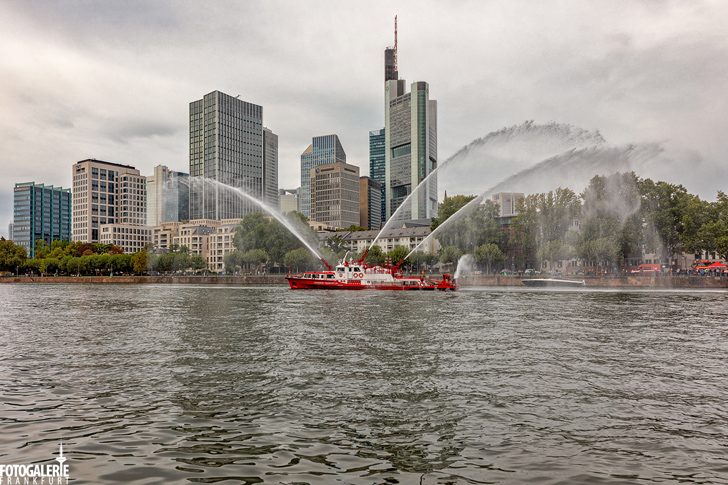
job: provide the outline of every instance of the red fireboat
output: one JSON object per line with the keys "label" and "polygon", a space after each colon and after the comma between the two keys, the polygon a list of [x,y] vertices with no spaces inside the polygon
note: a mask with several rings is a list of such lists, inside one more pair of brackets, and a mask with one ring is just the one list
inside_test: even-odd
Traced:
{"label": "red fireboat", "polygon": [[454,291],[458,287],[447,272],[440,281],[422,276],[403,276],[399,268],[404,259],[394,266],[382,265],[369,265],[363,261],[367,253],[365,250],[364,256],[355,261],[343,261],[333,268],[322,258],[321,260],[328,269],[327,271],[312,271],[293,275],[289,274],[286,278],[289,283],[291,289],[337,289],[360,290],[366,289],[395,290]]}

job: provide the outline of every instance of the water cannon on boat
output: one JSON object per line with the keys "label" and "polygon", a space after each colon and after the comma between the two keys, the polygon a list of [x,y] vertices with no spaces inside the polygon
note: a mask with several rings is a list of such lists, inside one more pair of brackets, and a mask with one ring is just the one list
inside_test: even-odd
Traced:
{"label": "water cannon on boat", "polygon": [[356,262],[362,264],[369,251],[369,248],[366,248],[366,249],[362,255]]}
{"label": "water cannon on boat", "polygon": [[323,263],[328,269],[328,271],[333,271],[333,269],[331,265],[322,257],[321,260]]}

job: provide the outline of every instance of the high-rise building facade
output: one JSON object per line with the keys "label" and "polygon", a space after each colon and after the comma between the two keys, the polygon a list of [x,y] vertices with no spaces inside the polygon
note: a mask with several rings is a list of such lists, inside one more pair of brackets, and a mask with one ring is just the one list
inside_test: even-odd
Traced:
{"label": "high-rise building facade", "polygon": [[359,180],[359,187],[360,193],[359,197],[360,203],[360,225],[368,230],[375,230],[379,228],[382,221],[381,216],[381,187],[380,183],[370,177],[363,176]]}
{"label": "high-rise building facade", "polygon": [[[391,80],[386,82],[385,91],[385,192],[386,216],[388,220],[404,201],[437,166],[437,102],[429,99],[429,85],[425,82],[415,82],[411,84],[411,92],[407,93],[404,80]],[[434,175],[417,193],[403,210],[402,219],[424,219],[436,216],[438,208],[437,195],[437,179]]]}
{"label": "high-rise building facade", "polygon": [[263,132],[263,188],[264,192],[263,201],[269,206],[277,209],[279,207],[278,190],[278,136],[269,129],[264,127]]}
{"label": "high-rise building facade", "polygon": [[314,137],[310,146],[301,154],[301,212],[307,217],[311,218],[311,188],[310,183],[311,169],[317,166],[339,162],[346,163],[346,155],[337,135],[333,135],[329,135]]}
{"label": "high-rise building facade", "polygon": [[300,212],[300,188],[295,189],[279,189],[279,209],[281,213],[294,212]]}
{"label": "high-rise building facade", "polygon": [[35,257],[35,241],[42,238],[49,247],[56,240],[71,240],[71,189],[66,189],[30,182],[26,183],[16,183],[14,189],[14,220],[10,236],[14,243],[24,247],[30,258]]}
{"label": "high-rise building facade", "polygon": [[381,188],[380,200],[381,202],[381,211],[380,219],[383,223],[386,219],[385,188],[386,176],[386,170],[385,166],[386,162],[385,151],[385,128],[369,132],[369,147],[370,177],[379,183]]}
{"label": "high-rise building facade", "polygon": [[314,166],[310,171],[311,196],[310,201],[311,212],[310,220],[337,228],[346,228],[352,225],[359,225],[359,168],[342,162]]}
{"label": "high-rise building facade", "polygon": [[92,159],[78,161],[72,168],[73,186],[72,211],[72,237],[73,241],[96,243],[100,242],[100,229],[103,224],[146,225],[146,177],[141,176],[139,171],[131,166],[118,164]]}
{"label": "high-rise building facade", "polygon": [[190,208],[190,218],[219,220],[242,217],[246,214],[260,210],[260,205],[228,187],[238,188],[254,199],[264,200],[264,171],[263,108],[215,90],[199,100],[191,102],[189,106],[190,132],[190,175],[191,179]]}
{"label": "high-rise building facade", "polygon": [[173,222],[189,220],[189,174],[170,170],[165,165],[159,165],[154,168],[153,175],[146,177],[147,208],[147,216],[146,225],[150,227],[158,226],[165,222]]}

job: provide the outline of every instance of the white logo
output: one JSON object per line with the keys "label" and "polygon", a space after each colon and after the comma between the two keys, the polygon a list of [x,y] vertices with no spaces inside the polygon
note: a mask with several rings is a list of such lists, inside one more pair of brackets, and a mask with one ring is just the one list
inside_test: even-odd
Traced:
{"label": "white logo", "polygon": [[69,483],[69,465],[63,464],[68,460],[63,455],[63,446],[61,441],[59,451],[59,456],[55,458],[58,464],[10,465],[0,465],[0,485],[23,485],[27,484],[38,485],[60,485]]}

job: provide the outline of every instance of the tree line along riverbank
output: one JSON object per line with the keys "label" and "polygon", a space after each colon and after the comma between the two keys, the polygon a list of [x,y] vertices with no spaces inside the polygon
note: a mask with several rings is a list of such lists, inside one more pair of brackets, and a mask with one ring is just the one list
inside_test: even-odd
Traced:
{"label": "tree line along riverbank", "polygon": [[[253,285],[283,285],[287,283],[284,275],[272,275],[260,276],[254,275],[232,276],[219,275],[219,276],[85,276],[78,277],[68,276],[0,277],[0,283],[30,284],[34,283],[57,284],[63,283],[74,284],[230,284]],[[587,276],[583,278],[587,288],[604,288],[701,289],[728,289],[728,277],[674,276]],[[505,276],[469,275],[458,279],[458,284],[463,287],[524,287],[521,276]]]}

